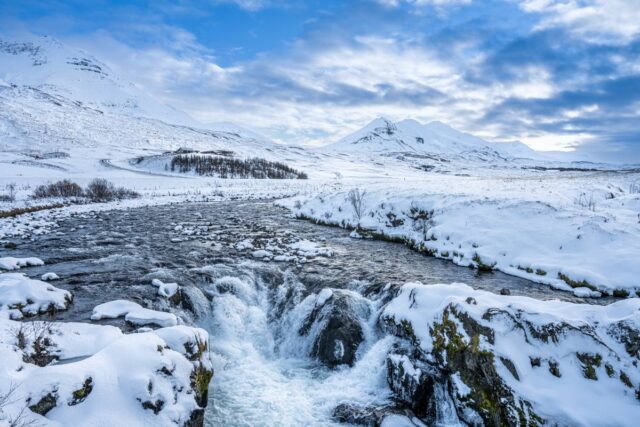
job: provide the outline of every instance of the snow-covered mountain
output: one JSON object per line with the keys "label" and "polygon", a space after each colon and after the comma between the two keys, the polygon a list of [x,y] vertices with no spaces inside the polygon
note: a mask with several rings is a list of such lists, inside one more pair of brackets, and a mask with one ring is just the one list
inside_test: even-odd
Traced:
{"label": "snow-covered mountain", "polygon": [[0,38],[0,148],[7,150],[36,149],[63,149],[77,147],[100,147],[117,146],[131,148],[164,150],[185,147],[200,149],[232,149],[242,153],[253,153],[257,155],[264,151],[277,150],[276,145],[263,136],[228,123],[218,126],[201,124],[185,113],[155,100],[141,88],[121,78],[107,65],[89,53],[71,47],[53,38],[32,36],[19,40]]}
{"label": "snow-covered mountain", "polygon": [[45,37],[31,37],[19,40],[0,39],[0,85],[9,86],[28,87],[51,95],[69,99],[81,105],[98,110],[163,120],[169,123],[194,126],[198,123],[183,112],[156,101],[135,85],[120,78],[105,64],[88,53],[81,50],[74,49],[53,38]]}
{"label": "snow-covered mountain", "polygon": [[441,122],[435,121],[425,124],[409,119],[395,123],[385,118],[381,117],[376,119],[361,129],[345,137],[336,143],[325,146],[322,150],[349,153],[394,153],[435,154],[448,156],[469,154],[474,156],[481,155],[510,158],[511,157],[540,158],[536,152],[521,142],[499,143],[491,143],[469,134],[458,131]]}

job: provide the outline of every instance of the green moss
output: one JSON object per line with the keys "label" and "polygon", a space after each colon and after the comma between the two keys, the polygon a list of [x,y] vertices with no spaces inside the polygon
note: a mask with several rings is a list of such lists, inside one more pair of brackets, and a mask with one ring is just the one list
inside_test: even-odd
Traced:
{"label": "green moss", "polygon": [[605,369],[607,374],[609,377],[613,377],[615,375],[615,371],[613,367],[608,363],[605,364]]}
{"label": "green moss", "polygon": [[82,388],[75,390],[72,394],[73,399],[67,404],[70,406],[76,405],[84,401],[87,397],[92,391],[93,387],[93,381],[91,377],[88,377],[84,382]]}
{"label": "green moss", "polygon": [[475,253],[472,259],[476,264],[479,271],[493,271],[494,268],[496,264],[495,261],[493,264],[489,265],[490,264],[485,264],[477,253]]}
{"label": "green moss", "polygon": [[541,276],[546,276],[547,272],[545,270],[541,269],[539,269],[539,268],[535,270],[535,274]]}
{"label": "green moss", "polygon": [[633,385],[630,379],[624,371],[620,371],[620,379],[623,384],[630,388],[633,388]]}
{"label": "green moss", "polygon": [[612,294],[613,294],[614,297],[621,298],[625,298],[629,297],[630,293],[626,290],[622,289],[614,289]]}
{"label": "green moss", "polygon": [[416,336],[412,325],[410,321],[404,319],[400,321],[401,326],[403,329],[405,336],[409,338],[414,343],[419,343],[419,341]]}
{"label": "green moss", "polygon": [[213,376],[213,371],[206,368],[200,365],[194,370],[194,388],[199,395],[206,395],[208,392],[209,384]]}
{"label": "green moss", "polygon": [[566,283],[573,288],[585,287],[590,289],[594,291],[597,291],[597,287],[591,284],[585,280],[579,281],[572,280],[571,278],[564,274],[560,272],[558,274],[558,278],[562,280]]}
{"label": "green moss", "polygon": [[594,380],[598,380],[598,379],[595,367],[601,367],[602,357],[600,354],[595,354],[595,355],[587,353],[576,353],[577,358],[579,359],[582,364],[583,372],[584,377],[588,379]]}

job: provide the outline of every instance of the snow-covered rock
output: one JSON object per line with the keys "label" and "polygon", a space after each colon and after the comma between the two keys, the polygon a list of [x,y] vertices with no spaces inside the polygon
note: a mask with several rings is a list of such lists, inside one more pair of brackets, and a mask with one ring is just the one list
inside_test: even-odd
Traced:
{"label": "snow-covered rock", "polygon": [[152,285],[158,287],[158,295],[167,298],[171,298],[175,296],[178,291],[179,287],[177,283],[165,283],[158,279],[152,279]]}
{"label": "snow-covered rock", "polygon": [[15,318],[34,315],[39,313],[67,309],[72,300],[72,294],[65,290],[57,288],[45,282],[29,278],[25,275],[21,273],[4,273],[0,275],[0,310],[10,310],[10,315]]}
{"label": "snow-covered rock", "polygon": [[45,264],[41,259],[34,257],[21,258],[9,257],[2,257],[0,260],[0,269],[5,270],[14,270],[29,266],[40,266]]}
{"label": "snow-covered rock", "polygon": [[90,320],[112,319],[124,316],[125,321],[138,326],[153,324],[163,327],[174,326],[178,324],[178,317],[172,313],[162,312],[145,308],[134,302],[126,300],[115,300],[95,306]]}
{"label": "snow-covered rock", "polygon": [[46,273],[41,276],[41,280],[46,281],[58,280],[59,278],[59,276],[55,273],[51,272],[47,272],[49,273]]}
{"label": "snow-covered rock", "polygon": [[38,425],[47,426],[72,425],[202,425],[208,385],[212,375],[211,363],[208,356],[206,332],[196,328],[178,327],[125,335],[117,327],[77,323],[47,322],[15,322],[0,317],[0,396],[7,396],[0,406],[0,423],[20,419],[20,425]]}
{"label": "snow-covered rock", "polygon": [[640,358],[640,299],[628,299],[605,306],[536,300],[526,297],[500,296],[461,284],[443,285],[425,285],[410,283],[403,286],[385,308],[381,316],[381,322],[387,330],[403,338],[401,345],[388,356],[388,378],[390,386],[397,396],[426,421],[433,421],[436,413],[446,411],[447,401],[456,407],[454,413],[467,423],[491,425],[519,423],[541,423],[545,420],[561,421],[570,425],[608,425],[633,426],[640,413],[640,371],[636,368]]}

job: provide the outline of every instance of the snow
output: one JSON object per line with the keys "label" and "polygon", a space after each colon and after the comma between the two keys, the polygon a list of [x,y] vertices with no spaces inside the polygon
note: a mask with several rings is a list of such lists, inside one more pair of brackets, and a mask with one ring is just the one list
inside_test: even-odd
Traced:
{"label": "snow", "polygon": [[271,252],[261,249],[260,250],[256,250],[252,252],[252,256],[255,258],[265,259],[269,259],[272,258],[273,254]]}
{"label": "snow", "polygon": [[388,119],[381,117],[374,120],[363,128],[347,136],[335,143],[323,147],[322,151],[334,151],[352,153],[383,153],[406,152],[425,154],[430,154],[434,153],[451,155],[475,153],[498,158],[528,157],[534,159],[541,158],[538,154],[524,144],[517,142],[512,142],[507,144],[495,143],[490,143],[474,136],[458,131],[443,123],[436,121],[424,124],[412,119],[405,120],[395,123]]}
{"label": "snow", "polygon": [[328,288],[323,288],[318,295],[316,301],[316,306],[320,306],[324,305],[327,300],[333,296],[333,292],[332,290]]}
{"label": "snow", "polygon": [[124,316],[126,321],[135,325],[143,325],[154,324],[163,327],[178,325],[178,318],[172,313],[162,312],[145,308],[134,302],[125,300],[116,300],[101,304],[95,307],[91,316],[91,320],[111,319]]}
{"label": "snow", "polygon": [[41,278],[42,281],[47,281],[58,280],[59,278],[59,277],[56,273],[50,272],[49,272],[42,275]]}
{"label": "snow", "polygon": [[322,247],[319,243],[314,242],[307,240],[301,240],[294,243],[289,244],[288,248],[292,249],[297,255],[305,257],[309,257],[320,256],[329,257],[333,255],[333,251],[329,248]]}
{"label": "snow", "polygon": [[0,275],[0,312],[5,309],[11,309],[13,317],[29,316],[48,311],[52,307],[62,310],[67,308],[72,298],[71,293],[65,290],[59,289],[47,283],[38,280],[32,279],[21,273],[4,273]]}
{"label": "snow", "polygon": [[152,279],[152,285],[158,287],[158,295],[163,297],[170,298],[174,296],[178,291],[179,287],[177,283],[165,283],[158,279]]}
{"label": "snow", "polygon": [[[452,307],[494,331],[494,344],[480,339],[480,348],[490,351],[497,357],[503,357],[512,361],[519,376],[519,381],[500,363],[496,362],[496,369],[505,382],[518,394],[533,404],[536,411],[553,419],[563,419],[574,425],[610,425],[633,426],[640,412],[634,388],[629,388],[617,377],[619,372],[625,372],[634,386],[640,384],[640,373],[634,365],[634,358],[628,354],[623,338],[616,328],[623,323],[636,331],[640,326],[640,299],[629,299],[603,306],[556,301],[541,301],[526,297],[500,296],[486,291],[474,290],[465,284],[437,285],[424,285],[417,283],[404,284],[397,296],[385,308],[382,316],[398,322],[409,321],[424,353],[433,351],[433,323],[441,321],[445,311]],[[577,353],[599,354],[603,359],[596,369],[597,381],[584,377]],[[551,340],[545,341],[525,331],[527,327],[545,329],[551,326],[569,325]],[[535,356],[543,361],[556,360],[562,377],[553,376],[545,367],[533,367],[531,361]],[[458,378],[453,381],[462,395],[466,390]],[[604,364],[609,364],[615,372],[611,378],[605,371]],[[514,321],[526,322],[525,329],[517,326]],[[464,328],[458,327],[459,331],[465,335]]]}
{"label": "snow", "polygon": [[[163,329],[152,332],[124,335],[117,327],[68,322],[36,322],[20,323],[0,318],[0,358],[3,362],[0,368],[0,395],[6,395],[15,386],[9,400],[0,409],[0,420],[14,420],[22,412],[22,422],[45,426],[72,425],[160,425],[165,426],[185,424],[194,409],[198,408],[191,386],[191,374],[196,363],[189,361],[185,354],[185,343],[192,343],[195,336],[206,337],[206,331],[184,327]],[[29,346],[23,349],[18,347],[14,332],[22,327],[29,345],[34,334],[44,330],[52,344],[50,348],[61,361],[42,366],[23,362],[23,356],[31,351]],[[56,405],[44,417],[23,408],[38,403],[48,392],[56,397]],[[154,404],[160,400],[163,404],[157,414],[143,407],[143,402]],[[210,367],[207,357],[197,361]],[[82,389],[85,393],[77,394]]]}
{"label": "snow", "polygon": [[6,257],[2,257],[0,260],[0,269],[7,270],[14,270],[29,266],[40,266],[45,264],[41,259],[33,257],[23,258]]}
{"label": "snow", "polygon": [[[550,174],[535,179],[527,174],[502,176],[497,173],[492,177],[476,178],[435,175],[418,181],[387,180],[369,183],[363,198],[362,217],[358,219],[348,196],[349,189],[295,197],[280,203],[292,210],[294,215],[333,225],[356,228],[353,237],[377,233],[401,241],[407,241],[414,247],[462,266],[485,266],[583,296],[599,296],[601,292],[611,293],[621,289],[632,295],[640,289],[640,265],[637,261],[640,257],[640,195],[626,191],[633,177],[611,175],[596,182],[587,176],[570,175],[565,178]],[[592,210],[575,203],[576,197],[585,193],[594,195],[598,206]]]}

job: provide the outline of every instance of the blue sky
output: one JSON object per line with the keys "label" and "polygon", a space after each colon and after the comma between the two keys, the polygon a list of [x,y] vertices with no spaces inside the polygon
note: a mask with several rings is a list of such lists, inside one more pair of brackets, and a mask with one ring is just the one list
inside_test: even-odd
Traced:
{"label": "blue sky", "polygon": [[237,0],[124,2],[120,1],[0,1],[0,28],[2,32],[48,34],[87,50],[162,101],[175,105],[204,122],[234,121],[285,142],[318,144],[332,141],[382,115],[397,120],[413,118],[423,121],[438,120],[490,140],[521,140],[538,149],[568,149],[575,147],[604,159],[640,159],[640,0],[365,0],[341,1]]}

